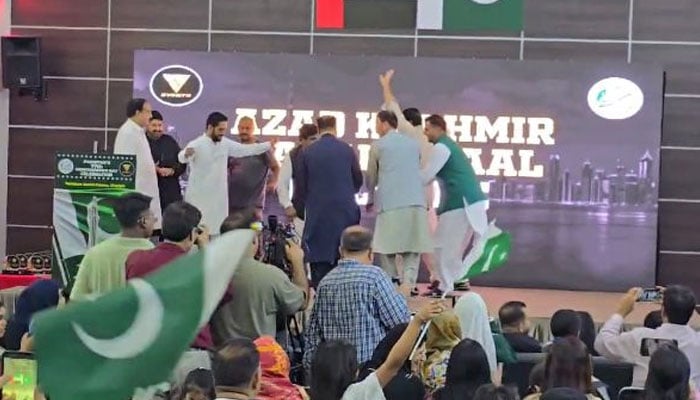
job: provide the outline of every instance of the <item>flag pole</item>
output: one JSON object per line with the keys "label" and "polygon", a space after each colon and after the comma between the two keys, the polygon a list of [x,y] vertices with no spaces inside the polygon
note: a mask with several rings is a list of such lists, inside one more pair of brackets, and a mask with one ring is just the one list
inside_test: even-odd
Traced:
{"label": "flag pole", "polygon": [[[427,331],[430,326],[432,322],[432,320],[426,323],[423,327],[417,340],[413,348],[409,357],[409,361],[412,361],[422,341],[427,333]],[[444,301],[447,295],[449,295],[447,289],[439,300]]]}

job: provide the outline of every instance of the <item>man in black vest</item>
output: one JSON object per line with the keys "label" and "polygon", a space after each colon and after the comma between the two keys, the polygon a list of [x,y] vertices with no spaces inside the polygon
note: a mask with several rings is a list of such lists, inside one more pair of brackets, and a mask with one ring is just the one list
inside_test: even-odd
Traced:
{"label": "man in black vest", "polygon": [[178,154],[181,150],[179,145],[173,137],[164,133],[164,128],[163,117],[160,112],[153,110],[147,129],[147,137],[153,159],[156,166],[161,206],[161,210],[165,210],[169,204],[183,200],[179,179],[180,175],[185,171],[186,167],[178,161]]}
{"label": "man in black vest", "polygon": [[292,191],[290,200],[290,183],[296,188],[298,175],[296,172],[300,170],[301,154],[304,148],[315,141],[318,137],[318,129],[316,125],[312,124],[304,124],[299,131],[299,142],[288,154],[281,165],[279,181],[277,189],[278,198],[281,205],[285,210],[288,220],[294,223],[295,229],[299,238],[302,236],[304,223],[304,205],[297,191]]}

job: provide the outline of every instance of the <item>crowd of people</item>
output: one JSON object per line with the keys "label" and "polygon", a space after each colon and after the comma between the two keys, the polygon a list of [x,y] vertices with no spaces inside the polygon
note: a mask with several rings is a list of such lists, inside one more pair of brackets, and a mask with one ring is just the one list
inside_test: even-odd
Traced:
{"label": "crowd of people", "polygon": [[[544,343],[533,337],[525,303],[516,300],[505,303],[493,319],[483,298],[475,291],[465,291],[452,307],[440,298],[464,280],[464,268],[482,255],[489,226],[484,197],[468,158],[447,134],[444,118],[433,114],[423,122],[419,110],[400,108],[391,88],[392,70],[380,76],[384,104],[375,121],[380,139],[371,145],[369,170],[363,175],[354,150],[336,136],[335,119],[327,115],[301,127],[298,144],[279,165],[271,153],[275,143],[258,143],[254,135],[255,121],[249,117],[238,120],[239,141],[228,138],[228,117],[216,111],[207,117],[204,133],[181,148],[164,130],[163,118],[143,98],[128,102],[127,120],[117,134],[115,153],[137,156],[136,191],[114,199],[113,210],[122,232],[87,250],[69,294],[52,281],[39,281],[24,290],[2,336],[7,350],[32,351],[32,316],[39,311],[60,306],[65,301],[83,301],[126,286],[129,279],[147,276],[186,254],[204,249],[218,236],[240,228],[258,231],[210,321],[199,331],[173,371],[169,390],[158,396],[179,400],[222,399],[402,400],[513,399],[611,399],[619,395],[593,374],[593,355],[634,365],[632,385],[639,388],[639,398],[689,400],[700,386],[700,334],[688,325],[697,305],[694,293],[684,285],[665,288],[659,310],[646,317],[645,326],[625,331],[625,322],[640,294],[638,289],[630,289],[599,333],[587,312],[563,309],[553,314],[549,326],[553,339]],[[265,196],[275,191],[288,223],[295,225],[299,240],[289,239],[284,247],[287,270],[260,260]],[[543,362],[533,368],[527,395],[512,387],[503,372],[524,353],[541,353]],[[410,310],[408,300],[415,295],[421,259],[431,271],[430,297],[419,309]],[[367,209],[378,212],[373,231],[359,225],[361,212],[354,198],[364,183],[370,193]],[[440,208],[432,209],[430,183],[437,178],[444,187]],[[639,349],[648,339],[656,344],[645,354]],[[186,172],[187,182],[183,197],[179,180]],[[437,213],[437,228],[431,228],[432,213]],[[473,233],[466,257],[464,241]]]}

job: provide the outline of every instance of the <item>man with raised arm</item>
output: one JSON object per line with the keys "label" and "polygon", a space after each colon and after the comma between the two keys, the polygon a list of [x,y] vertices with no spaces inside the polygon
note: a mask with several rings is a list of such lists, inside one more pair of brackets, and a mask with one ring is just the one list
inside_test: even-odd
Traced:
{"label": "man with raised arm", "polygon": [[228,129],[228,117],[220,112],[213,112],[207,117],[205,133],[187,144],[183,150],[178,154],[178,158],[181,163],[189,164],[189,177],[185,194],[185,200],[199,209],[202,213],[202,223],[209,228],[212,234],[218,234],[221,224],[228,214],[229,196],[227,181],[227,165],[229,157],[243,157],[261,154],[269,151],[272,147],[273,142],[246,144],[239,143],[224,137]]}

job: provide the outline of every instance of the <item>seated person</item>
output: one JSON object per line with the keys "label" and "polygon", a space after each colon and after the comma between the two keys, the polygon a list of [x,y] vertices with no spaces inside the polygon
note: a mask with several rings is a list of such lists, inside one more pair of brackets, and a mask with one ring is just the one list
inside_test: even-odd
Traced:
{"label": "seated person", "polygon": [[584,343],[575,335],[568,335],[557,339],[553,342],[545,360],[544,382],[540,392],[528,396],[524,400],[535,400],[548,398],[548,391],[553,389],[566,388],[577,392],[590,400],[598,399],[593,383],[592,374],[592,361],[589,353]]}
{"label": "seated person", "polygon": [[634,364],[633,386],[642,387],[646,378],[650,358],[641,354],[640,348],[643,339],[648,338],[668,339],[677,341],[678,347],[687,357],[690,362],[691,379],[696,387],[700,387],[700,334],[688,324],[695,311],[696,297],[690,288],[679,285],[667,287],[663,292],[662,311],[663,323],[660,327],[653,329],[642,327],[623,333],[624,318],[630,314],[643,289],[636,288],[630,289],[619,302],[616,313],[604,324],[595,341],[595,347],[599,354],[611,360],[626,362]]}
{"label": "seated person", "polygon": [[560,339],[573,336],[578,338],[581,330],[581,321],[580,316],[576,311],[569,309],[560,309],[554,313],[550,321],[550,329],[553,339],[551,342],[543,346],[543,352],[547,352],[552,343]]}
{"label": "seated person", "polygon": [[304,366],[309,370],[314,353],[321,342],[331,340],[339,340],[344,341],[356,347],[358,363],[363,364],[370,359],[373,351],[384,336],[397,325],[410,321],[410,313],[406,300],[395,288],[389,276],[379,267],[372,265],[373,255],[371,246],[372,240],[371,232],[360,226],[350,226],[342,234],[340,246],[341,259],[336,267],[327,274],[320,282],[308,326],[305,333],[306,352],[304,356]]}
{"label": "seated person", "polygon": [[[233,338],[245,338],[253,340],[261,336],[277,337],[278,342],[286,343],[286,331],[282,330],[278,331],[278,317],[292,316],[306,307],[308,295],[308,283],[304,266],[304,253],[298,245],[290,241],[286,247],[286,255],[291,264],[292,280],[278,267],[257,261],[254,257],[261,245],[259,236],[253,240],[248,255],[241,263],[233,276],[230,288],[231,300],[217,309],[211,321],[215,344],[221,344]],[[220,228],[221,234],[237,229],[250,229],[258,222],[254,208],[234,213],[227,217]]]}
{"label": "seated person", "polygon": [[216,392],[217,398],[226,399],[242,399],[240,400],[256,399],[261,387],[261,380],[260,355],[254,343],[249,339],[232,339],[218,351],[214,355],[212,362],[213,366],[214,380],[216,383]]}
{"label": "seated person", "polygon": [[525,303],[518,301],[510,301],[501,306],[498,313],[503,335],[516,353],[538,353],[542,352],[542,345],[534,338],[529,335],[530,325],[526,312],[526,307]]}

